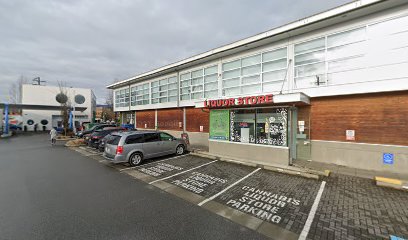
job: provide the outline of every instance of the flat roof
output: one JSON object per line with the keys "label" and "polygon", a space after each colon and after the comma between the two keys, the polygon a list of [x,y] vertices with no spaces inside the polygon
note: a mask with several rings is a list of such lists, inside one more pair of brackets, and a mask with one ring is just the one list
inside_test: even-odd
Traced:
{"label": "flat roof", "polygon": [[[220,57],[228,55],[248,49],[253,48],[282,39],[287,38],[286,33],[290,33],[290,36],[298,35],[303,33],[312,31],[317,29],[353,19],[358,17],[363,16],[396,6],[407,3],[407,0],[357,0],[332,9],[304,18],[256,35],[228,44],[182,60],[141,74],[106,86],[109,89],[114,89],[154,77],[174,72],[182,68],[185,68],[213,60]],[[338,17],[333,21],[326,21],[326,20]],[[305,26],[313,26],[306,29]],[[352,12],[355,14],[350,14]]]}

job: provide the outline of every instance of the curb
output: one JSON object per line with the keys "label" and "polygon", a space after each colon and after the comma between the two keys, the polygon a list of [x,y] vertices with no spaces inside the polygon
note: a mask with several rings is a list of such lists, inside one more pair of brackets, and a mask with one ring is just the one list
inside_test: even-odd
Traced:
{"label": "curb", "polygon": [[398,180],[400,179],[394,179],[382,177],[376,176],[374,179],[376,183],[377,186],[392,188],[394,189],[408,191],[408,181]]}
{"label": "curb", "polygon": [[215,160],[218,160],[238,164],[253,167],[257,167],[268,170],[281,173],[287,174],[304,177],[306,178],[318,180],[322,177],[327,177],[331,174],[329,170],[322,171],[312,170],[308,170],[292,166],[285,166],[263,165],[244,161],[227,157],[219,156],[215,155],[205,152],[199,150],[193,149],[191,152],[192,155],[198,156]]}

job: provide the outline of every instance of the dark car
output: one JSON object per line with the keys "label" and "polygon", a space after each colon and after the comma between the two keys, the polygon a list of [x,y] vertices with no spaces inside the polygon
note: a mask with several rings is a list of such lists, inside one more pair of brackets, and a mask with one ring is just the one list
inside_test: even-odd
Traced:
{"label": "dark car", "polygon": [[98,148],[100,152],[104,152],[105,146],[107,141],[108,141],[114,137],[114,135],[110,134],[107,135],[101,140],[100,141]]}
{"label": "dark car", "polygon": [[77,132],[76,136],[80,138],[81,138],[88,134],[92,134],[95,131],[100,130],[107,127],[116,127],[116,125],[114,124],[100,124],[93,126],[91,129],[83,131]]}
{"label": "dark car", "polygon": [[99,144],[103,138],[111,133],[116,132],[126,131],[126,129],[125,128],[117,127],[107,127],[101,130],[94,131],[90,136],[87,143],[89,144],[87,145],[91,147],[98,148],[99,146]]}

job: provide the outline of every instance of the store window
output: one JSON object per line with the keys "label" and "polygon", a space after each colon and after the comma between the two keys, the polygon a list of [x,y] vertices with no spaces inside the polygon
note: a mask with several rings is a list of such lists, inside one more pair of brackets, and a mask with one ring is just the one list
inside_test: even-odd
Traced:
{"label": "store window", "polygon": [[144,105],[149,104],[149,83],[144,83],[146,84],[141,84],[131,88],[131,104],[132,106],[139,105]]}
{"label": "store window", "polygon": [[276,146],[288,146],[288,108],[281,107],[279,108],[268,108],[248,109],[226,110],[212,110],[210,113],[210,139],[223,140],[228,140],[232,142],[236,142],[258,144]]}
{"label": "store window", "polygon": [[288,112],[286,108],[275,108],[271,109],[257,109],[256,117],[256,143],[261,144],[280,146],[287,146],[287,120],[288,120],[287,116]]}
{"label": "store window", "polygon": [[287,47],[266,52],[227,62],[222,64],[222,78],[223,96],[231,96],[243,94],[255,94],[263,92],[267,92],[280,91],[287,72]]}
{"label": "store window", "polygon": [[205,98],[214,98],[218,97],[218,65],[208,67],[199,69],[191,72],[183,73],[180,76],[180,100],[182,101],[187,100],[191,100]]}
{"label": "store window", "polygon": [[[403,17],[394,18],[360,27],[326,35],[319,38],[297,44],[294,45],[295,88],[304,88],[352,83],[366,81],[380,81],[385,79],[398,78],[404,75],[407,67],[402,64],[406,62],[408,50],[408,16],[401,16]],[[388,72],[383,76],[381,72]]]}
{"label": "store window", "polygon": [[173,102],[177,101],[177,77],[172,77],[168,78],[155,81],[151,83],[151,102],[152,104],[169,102]]}
{"label": "store window", "polygon": [[326,49],[325,41],[325,37],[317,39],[295,45],[295,59],[294,63],[295,69],[295,82],[297,87],[307,87],[311,85],[311,84],[319,86],[322,85],[326,85],[325,64],[325,47]]}
{"label": "store window", "polygon": [[251,109],[244,109],[240,110],[230,110],[230,141],[236,142],[249,143],[255,143],[255,110]]}
{"label": "store window", "polygon": [[136,87],[131,87],[130,94],[131,98],[130,96],[131,103],[131,106],[135,106],[136,104]]}
{"label": "store window", "polygon": [[128,107],[130,103],[130,98],[129,89],[127,88],[128,89],[117,90],[115,93],[115,107]]}

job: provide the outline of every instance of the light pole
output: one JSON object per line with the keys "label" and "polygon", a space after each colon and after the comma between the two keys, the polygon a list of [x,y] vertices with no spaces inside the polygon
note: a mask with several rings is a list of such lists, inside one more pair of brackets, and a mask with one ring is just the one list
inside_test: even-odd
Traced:
{"label": "light pole", "polygon": [[76,130],[75,117],[75,106],[76,102],[75,95],[76,97],[75,92],[75,91],[71,86],[72,92],[70,93],[73,93],[74,99],[73,103],[72,116],[72,125],[73,133],[76,134]]}

